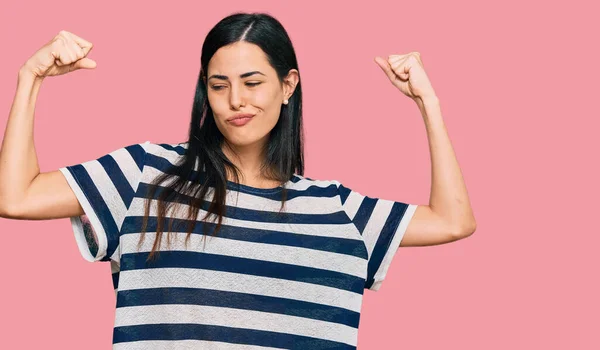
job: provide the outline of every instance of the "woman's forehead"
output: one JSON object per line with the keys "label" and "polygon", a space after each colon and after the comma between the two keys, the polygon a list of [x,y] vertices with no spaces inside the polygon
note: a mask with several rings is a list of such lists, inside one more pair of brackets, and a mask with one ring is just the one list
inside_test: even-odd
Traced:
{"label": "woman's forehead", "polygon": [[209,74],[220,74],[230,76],[238,76],[243,73],[256,70],[260,71],[267,74],[266,68],[270,66],[264,52],[256,45],[245,42],[236,42],[236,43],[219,48],[209,62],[208,68]]}

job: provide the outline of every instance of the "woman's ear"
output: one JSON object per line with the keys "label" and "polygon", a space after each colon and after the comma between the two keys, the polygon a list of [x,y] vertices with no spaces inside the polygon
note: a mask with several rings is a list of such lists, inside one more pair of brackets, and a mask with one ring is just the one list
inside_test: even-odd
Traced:
{"label": "woman's ear", "polygon": [[291,69],[288,74],[284,79],[284,95],[286,99],[289,99],[292,95],[299,80],[299,72],[295,69]]}

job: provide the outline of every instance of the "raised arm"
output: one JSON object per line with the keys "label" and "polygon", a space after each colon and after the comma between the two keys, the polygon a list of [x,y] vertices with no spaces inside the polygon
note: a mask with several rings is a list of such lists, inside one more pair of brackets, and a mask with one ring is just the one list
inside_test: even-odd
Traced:
{"label": "raised arm", "polygon": [[20,69],[18,75],[17,87],[0,150],[0,216],[5,218],[24,219],[48,219],[69,217],[83,214],[83,210],[72,190],[59,170],[45,173],[40,173],[33,137],[33,129],[36,100],[43,81],[46,77],[64,74],[80,68],[95,68],[95,62],[85,57],[91,49],[92,44],[68,32],[62,31],[26,61]]}
{"label": "raised arm", "polygon": [[419,52],[412,52],[404,55],[390,55],[387,61],[377,56],[375,60],[386,74],[394,86],[417,103],[425,123],[429,142],[432,165],[432,180],[430,200],[428,205],[421,205],[416,209],[413,217],[404,234],[401,246],[423,246],[447,243],[470,236],[476,230],[476,223],[464,180],[442,118],[439,101],[426,73]]}

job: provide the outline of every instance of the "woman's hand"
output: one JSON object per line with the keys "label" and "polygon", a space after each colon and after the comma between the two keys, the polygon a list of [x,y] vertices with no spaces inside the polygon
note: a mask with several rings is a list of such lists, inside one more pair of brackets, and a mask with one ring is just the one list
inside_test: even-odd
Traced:
{"label": "woman's hand", "polygon": [[420,53],[416,52],[412,52],[404,55],[389,55],[387,61],[380,57],[376,57],[375,61],[382,69],[386,74],[394,86],[407,96],[416,101],[417,99],[421,101],[431,99],[436,99],[437,97],[429,80],[426,74],[420,57]]}
{"label": "woman's hand", "polygon": [[61,75],[79,69],[92,69],[96,67],[96,62],[86,57],[94,45],[91,43],[79,37],[74,34],[63,30],[61,31],[49,42],[32,55],[23,65],[20,70],[19,74],[30,74],[37,78],[43,79],[48,76],[52,76]]}

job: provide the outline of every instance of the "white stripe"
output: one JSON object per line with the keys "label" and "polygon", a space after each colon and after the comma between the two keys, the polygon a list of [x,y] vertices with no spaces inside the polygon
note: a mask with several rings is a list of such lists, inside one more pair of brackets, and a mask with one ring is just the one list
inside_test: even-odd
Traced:
{"label": "white stripe", "polygon": [[[325,237],[333,237],[353,239],[357,240],[361,239],[353,223],[343,224],[326,224],[286,223],[251,221],[241,220],[223,216],[223,225],[229,225],[244,228],[250,228],[276,231],[289,232],[301,235],[311,235]],[[168,212],[168,217],[187,218],[188,205],[183,203],[177,203],[178,207],[176,211],[170,209]],[[144,205],[145,199],[141,198],[134,198],[130,207],[130,212],[144,214]],[[149,216],[157,216],[157,200],[152,199],[151,202]],[[206,214],[205,210],[200,209],[197,218],[199,220],[203,218]],[[291,208],[288,212],[292,212]]]}
{"label": "white stripe", "polygon": [[151,341],[140,341],[121,343],[117,343],[113,345],[113,350],[195,350],[199,349],[208,350],[277,350],[282,348],[267,347],[221,342],[214,341],[194,340],[153,340]]}
{"label": "white stripe", "polygon": [[365,227],[362,234],[369,257],[370,258],[378,239],[384,228],[387,220],[391,213],[394,202],[389,200],[378,199],[376,203]]}
{"label": "white stripe", "polygon": [[399,225],[396,231],[393,239],[387,252],[386,253],[378,270],[374,276],[374,284],[368,289],[378,291],[387,273],[388,269],[392,262],[394,257],[400,246],[400,243],[413,216],[415,212],[418,205],[413,204],[409,204]]}
{"label": "white stripe", "polygon": [[98,251],[96,257],[92,256],[84,233],[83,224],[80,216],[76,216],[70,217],[71,226],[80,252],[84,259],[90,262],[100,261],[106,255],[107,247],[107,236],[102,225],[99,220],[94,210],[79,186],[77,182],[66,167],[64,167],[59,169],[66,179],[71,188],[75,194],[96,235],[98,240]]}
{"label": "white stripe", "polygon": [[155,305],[120,307],[116,309],[116,316],[115,327],[150,324],[169,323],[175,324],[182,323],[200,324],[269,331],[318,338],[352,345],[356,345],[356,328],[337,323],[301,317],[260,311],[200,305],[190,305],[172,304],[170,305]]}
{"label": "white stripe", "polygon": [[130,270],[124,270],[120,272],[119,291],[149,288],[166,288],[173,287],[210,289],[284,298],[310,302],[331,306],[339,307],[353,311],[360,312],[362,299],[362,294],[321,285],[267,277],[209,270],[184,268],[151,268],[153,269]]}
{"label": "white stripe", "polygon": [[[184,157],[175,151],[166,149],[158,144],[150,143],[144,147],[148,153],[152,154],[156,156],[161,157],[165,159],[170,163],[174,165],[178,161],[180,157]],[[169,144],[174,147],[179,146],[179,144]]]}
{"label": "white stripe", "polygon": [[[325,188],[336,183],[330,180],[308,180],[303,177],[299,175],[295,175],[300,179],[288,185],[287,189],[292,189],[298,191],[303,191],[313,187],[321,188]],[[149,174],[144,178],[153,179],[163,174],[164,174],[161,170],[148,164],[145,171]],[[175,161],[174,159],[164,158],[170,163],[174,165]],[[180,176],[173,174],[169,176],[174,179],[179,179]],[[339,198],[333,197],[336,201],[339,208],[340,203]],[[304,197],[305,199],[308,198],[314,198],[312,197]],[[155,155],[160,157],[159,153]],[[233,187],[231,191],[235,192]],[[191,181],[186,181],[191,184]]]}
{"label": "white stripe", "polygon": [[[202,235],[192,234],[187,242],[188,246],[186,250],[185,243],[186,232],[171,232],[171,245],[167,247],[167,238],[164,233],[161,238],[161,251],[184,251],[190,249],[210,254],[243,258],[271,262],[295,265],[344,273],[366,279],[365,273],[367,265],[367,260],[359,257],[333,252],[290,246],[235,240],[214,236],[210,237]],[[141,234],[126,234],[121,237],[121,243],[126,251],[131,252],[138,251],[137,246]],[[156,232],[147,232],[139,252],[148,252],[152,250],[156,236]]]}
{"label": "white stripe", "polygon": [[344,203],[343,207],[348,216],[351,220],[354,220],[354,218],[359,209],[362,202],[365,197],[359,193],[352,190],[346,199]]}
{"label": "white stripe", "polygon": [[[328,197],[315,197],[305,195],[287,199],[284,210],[288,212],[297,212],[307,214],[323,214],[334,213],[340,211],[340,200],[338,196]],[[271,211],[278,211],[281,204],[281,200],[267,198],[250,193],[240,192],[236,191],[234,186],[227,193],[227,202],[239,207],[244,208],[262,210],[266,208]],[[151,166],[147,166],[144,175],[144,180],[149,179],[153,179],[164,174],[163,172]],[[303,191],[310,187],[308,180],[300,180],[297,184],[293,184],[288,190]],[[210,201],[213,199],[214,192],[213,188],[209,188],[205,200]],[[160,186],[165,186],[180,178],[175,176],[169,182],[165,182]],[[193,181],[187,181],[187,185],[193,185]],[[310,201],[310,205],[307,205],[307,201]]]}
{"label": "white stripe", "polygon": [[119,192],[104,168],[99,161],[93,160],[82,164],[103,199],[108,207],[111,214],[116,223],[117,227],[120,227],[123,221],[126,211],[126,207]]}
{"label": "white stripe", "polygon": [[122,148],[117,150],[110,153],[121,170],[129,183],[133,190],[135,190],[141,177],[141,171],[139,167],[135,161],[133,157],[125,148]]}

